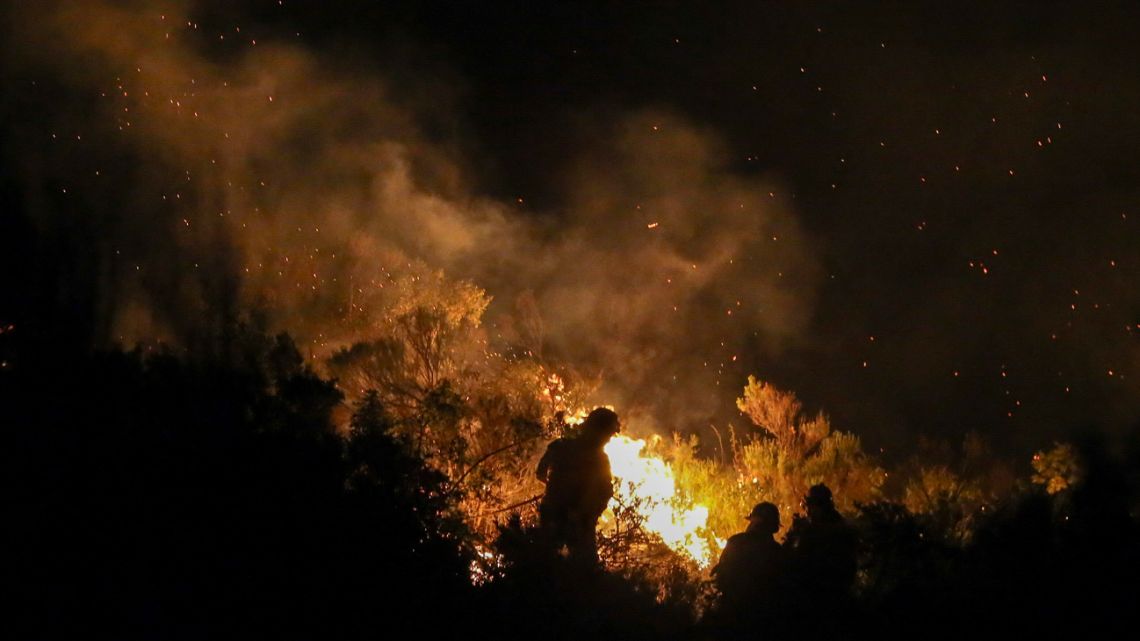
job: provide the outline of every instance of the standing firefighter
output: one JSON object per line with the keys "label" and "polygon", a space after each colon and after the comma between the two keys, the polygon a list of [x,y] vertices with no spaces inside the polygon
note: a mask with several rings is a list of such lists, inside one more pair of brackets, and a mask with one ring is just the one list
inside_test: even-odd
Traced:
{"label": "standing firefighter", "polygon": [[733,536],[728,540],[718,564],[712,571],[712,576],[722,596],[712,621],[728,630],[744,630],[762,624],[770,628],[779,610],[784,574],[787,568],[786,551],[773,537],[780,527],[780,515],[777,507],[768,501],[755,506],[747,517],[748,523],[746,531]]}
{"label": "standing firefighter", "polygon": [[810,488],[804,500],[808,518],[796,518],[785,543],[792,548],[798,578],[807,596],[823,606],[834,607],[845,602],[856,575],[856,558],[858,543],[855,531],[835,508],[831,491],[826,485],[818,484]]}
{"label": "standing firefighter", "polygon": [[597,553],[595,535],[597,520],[606,508],[613,493],[610,461],[603,448],[612,436],[620,431],[620,424],[617,414],[609,409],[600,407],[593,410],[581,425],[577,436],[558,439],[549,445],[536,470],[538,479],[547,485],[539,510],[541,528],[558,551],[565,545],[570,558],[597,564]]}

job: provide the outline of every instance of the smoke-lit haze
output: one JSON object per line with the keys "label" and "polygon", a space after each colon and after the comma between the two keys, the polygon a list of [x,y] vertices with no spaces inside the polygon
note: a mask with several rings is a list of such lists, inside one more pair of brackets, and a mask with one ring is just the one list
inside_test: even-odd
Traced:
{"label": "smoke-lit haze", "polygon": [[[449,278],[472,280],[496,299],[485,321],[493,341],[509,326],[519,300],[540,319],[546,352],[586,373],[601,373],[605,399],[664,421],[698,425],[723,409],[738,380],[720,374],[756,338],[769,350],[795,340],[809,317],[818,272],[792,210],[771,181],[730,175],[727,150],[715,132],[658,109],[616,115],[593,147],[548,170],[565,191],[565,206],[554,212],[533,211],[523,202],[501,202],[481,195],[465,168],[480,159],[463,157],[447,139],[430,140],[419,130],[420,111],[451,100],[445,88],[425,84],[407,91],[382,68],[347,71],[294,43],[255,42],[237,29],[214,36],[242,43],[226,55],[207,56],[190,6],[183,3],[76,2],[20,15],[17,65],[25,77],[59,84],[53,91],[89,98],[85,112],[49,113],[45,130],[20,132],[26,151],[44,167],[67,167],[62,177],[30,171],[30,180],[50,180],[78,200],[97,234],[94,256],[103,274],[98,283],[108,340],[182,342],[228,313],[259,307],[276,328],[292,332],[317,355],[367,337],[383,286],[413,263],[443,269]],[[63,213],[45,206],[41,225],[69,225]],[[28,93],[48,92],[38,80]]]}
{"label": "smoke-lit haze", "polygon": [[919,432],[954,440],[973,429],[1018,455],[1093,424],[1119,433],[1140,418],[1138,136],[1135,8],[1126,2],[1095,11],[1058,5],[918,4],[885,13],[849,3],[727,3],[723,11],[621,3],[477,6],[459,2],[94,1],[5,2],[5,197],[27,215],[5,221],[13,249],[4,258],[6,282],[37,290],[25,307],[51,308],[94,344],[159,340],[189,347],[236,316],[258,308],[317,358],[368,334],[393,278],[427,267],[482,286],[494,299],[483,322],[491,349],[523,345],[605,383],[597,398],[663,428],[699,429],[737,419],[732,400],[749,372],[789,389],[891,457]]}

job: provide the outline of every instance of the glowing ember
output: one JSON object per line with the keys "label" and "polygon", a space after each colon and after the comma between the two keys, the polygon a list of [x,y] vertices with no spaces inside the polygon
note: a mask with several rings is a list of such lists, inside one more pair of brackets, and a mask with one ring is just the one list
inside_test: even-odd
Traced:
{"label": "glowing ember", "polygon": [[645,528],[661,537],[670,548],[695,560],[702,566],[707,566],[712,559],[713,551],[704,535],[709,512],[705,505],[689,505],[677,491],[673,469],[661,458],[643,453],[647,442],[617,434],[604,448],[609,457],[613,474],[619,481],[618,496],[611,500],[610,509],[613,510],[619,497],[626,503],[633,504],[634,499],[641,499],[637,512],[644,518]]}

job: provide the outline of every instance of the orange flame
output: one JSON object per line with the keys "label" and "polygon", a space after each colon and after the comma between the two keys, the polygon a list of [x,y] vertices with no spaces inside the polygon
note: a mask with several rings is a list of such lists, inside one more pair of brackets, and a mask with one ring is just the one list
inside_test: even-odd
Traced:
{"label": "orange flame", "polygon": [[646,528],[659,536],[673,550],[694,560],[703,568],[711,562],[714,552],[706,534],[709,511],[706,506],[689,502],[677,490],[673,469],[664,459],[645,452],[647,441],[616,434],[604,448],[610,460],[613,475],[618,479],[618,496],[611,500],[611,513],[619,498],[628,504],[639,498],[638,510]]}

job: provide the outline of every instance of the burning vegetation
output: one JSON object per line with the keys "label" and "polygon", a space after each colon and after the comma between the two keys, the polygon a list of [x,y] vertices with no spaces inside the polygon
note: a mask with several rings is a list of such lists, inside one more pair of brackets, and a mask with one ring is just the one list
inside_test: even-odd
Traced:
{"label": "burning vegetation", "polygon": [[[970,283],[947,289],[952,311],[932,335],[897,331],[888,350],[878,328],[928,321],[948,300],[893,301],[848,329],[845,314],[864,302],[855,277],[833,292],[835,263],[857,263],[867,248],[837,256],[822,250],[795,209],[818,196],[748,169],[724,136],[670,110],[638,109],[596,127],[566,163],[546,169],[564,181],[551,209],[530,208],[525,197],[488,196],[464,157],[469,141],[449,139],[453,93],[394,64],[390,77],[336,63],[291,31],[263,38],[230,22],[229,4],[182,0],[58,1],[3,9],[13,24],[11,99],[1,195],[15,215],[0,218],[0,274],[16,293],[0,298],[0,422],[15,441],[5,465],[16,481],[12,583],[22,588],[13,608],[46,638],[366,638],[410,622],[424,637],[726,639],[758,621],[804,637],[979,636],[977,620],[997,621],[980,632],[1028,637],[1056,631],[1042,609],[1065,605],[1086,628],[1132,609],[1140,573],[1140,449],[1022,435],[1051,445],[1011,461],[975,432],[958,444],[920,438],[909,459],[866,448],[852,424],[805,403],[765,364],[814,340],[803,329],[826,294],[836,346],[820,351],[865,375],[896,360],[881,390],[917,371],[921,379],[901,402],[937,409],[946,384],[972,379],[956,346],[988,343],[948,325],[968,325],[980,279],[994,308],[1023,290],[1016,243],[992,243],[985,229],[920,246],[916,254],[947,252]],[[974,364],[997,380],[953,398],[982,399],[1003,422],[1058,406],[1033,401],[1071,393],[1094,372],[1110,380],[1117,408],[1101,408],[1097,387],[1083,393],[1092,421],[1136,408],[1129,370],[1138,326],[1117,292],[1131,292],[1125,212],[1098,227],[1114,240],[1096,268],[1113,287],[1071,288],[1091,252],[1046,256],[1061,266],[1027,299],[980,332],[1019,338],[1020,369],[985,353]],[[585,536],[551,517],[549,452],[580,437],[597,407],[622,416],[592,453],[604,479]],[[913,202],[961,170],[958,157],[943,156],[917,181],[874,249],[908,247],[892,235],[929,237],[961,223],[961,211],[910,223]],[[749,558],[749,546],[767,556],[736,575],[766,574],[764,618],[731,607],[730,566]],[[835,148],[843,173],[895,150],[876,133],[870,154]],[[1043,115],[1034,154],[1049,154],[1062,123]],[[813,100],[832,95],[798,62],[790,76],[811,80]],[[1037,360],[1045,336],[1069,358]],[[840,580],[825,581],[828,556],[843,557]],[[906,259],[861,274],[876,284]],[[1108,330],[1092,351],[1074,338]],[[832,196],[850,186],[821,170]],[[1003,186],[1033,172],[998,170]],[[987,113],[984,139],[1006,126]],[[928,351],[903,364],[908,343]],[[249,15],[285,11],[280,0]],[[1009,223],[1018,240],[1032,226]]]}
{"label": "burning vegetation", "polygon": [[[804,505],[796,498],[830,486],[841,518],[860,539],[849,591],[833,594],[830,608],[848,608],[842,617],[811,617],[818,604],[794,562],[770,580],[779,587],[764,609],[771,625],[796,625],[805,636],[832,634],[836,625],[873,629],[876,621],[848,619],[861,610],[893,621],[954,611],[991,612],[996,601],[1019,623],[1048,586],[1023,582],[1043,563],[1074,582],[1091,570],[1124,580],[1135,564],[1127,554],[1137,549],[1128,503],[1118,501],[1114,462],[1064,444],[1032,457],[1033,477],[1018,481],[973,437],[958,454],[936,446],[892,474],[861,449],[857,437],[832,429],[826,416],[805,414],[792,394],[751,378],[737,401],[750,424],[725,428],[725,448],[706,449],[697,439],[646,433],[635,423],[605,443],[615,493],[596,530],[602,573],[547,554],[534,503],[544,494],[534,466],[547,443],[577,432],[591,391],[547,363],[479,351],[478,314],[444,313],[439,304],[480,304],[481,296],[427,296],[419,289],[416,304],[392,315],[388,332],[318,363],[305,359],[286,335],[271,336],[246,323],[235,326],[215,351],[191,356],[146,349],[81,357],[63,374],[16,343],[19,366],[5,371],[0,389],[18,424],[29,425],[14,471],[44,479],[83,479],[84,497],[36,483],[20,490],[42,516],[21,521],[17,535],[29,551],[16,573],[33,598],[22,611],[42,613],[44,602],[88,615],[58,620],[50,629],[73,632],[76,620],[121,631],[122,622],[97,620],[140,604],[204,633],[235,625],[292,636],[346,636],[385,626],[394,612],[428,618],[437,606],[465,613],[438,628],[459,635],[471,616],[495,626],[516,626],[557,639],[587,633],[601,625],[618,638],[677,638],[699,633],[725,639],[748,618],[726,605],[710,574],[758,503],[781,517],[770,529],[793,550],[806,549]],[[117,578],[117,587],[100,595],[68,592],[79,569]],[[90,540],[61,541],[74,519],[91,524]],[[1120,606],[1119,594],[1099,591],[1102,601],[1081,606],[1089,613]],[[252,593],[272,596],[265,608],[231,605]],[[46,389],[61,390],[55,403],[28,404]],[[339,383],[320,375],[317,366],[340,372]],[[914,594],[952,597],[913,603]]]}
{"label": "burning vegetation", "polygon": [[[599,524],[599,548],[603,564],[611,570],[655,575],[663,567],[676,568],[698,583],[715,564],[728,538],[741,529],[743,516],[758,502],[772,502],[785,517],[778,535],[782,536],[804,509],[801,500],[811,486],[822,482],[832,489],[840,512],[854,518],[869,506],[895,500],[915,515],[939,523],[943,537],[968,542],[977,516],[1002,504],[1014,489],[1013,471],[990,453],[981,439],[973,434],[959,453],[933,444],[893,474],[863,449],[857,435],[834,429],[826,414],[806,412],[794,394],[749,376],[736,403],[745,424],[715,428],[716,446],[645,419],[631,421],[604,446],[613,472],[614,495]],[[542,344],[492,349],[482,320],[491,298],[473,283],[448,280],[442,273],[425,269],[389,283],[368,339],[341,347],[316,365],[335,378],[351,409],[370,398],[390,417],[391,432],[441,475],[472,538],[470,544],[476,551],[471,574],[478,583],[491,582],[504,567],[495,542],[509,522],[524,530],[537,524],[536,506],[544,491],[533,470],[547,442],[575,433],[588,408],[602,400],[600,381],[543,356]],[[1057,492],[1077,481],[1076,451],[1065,445],[1035,457],[1033,481]]]}

